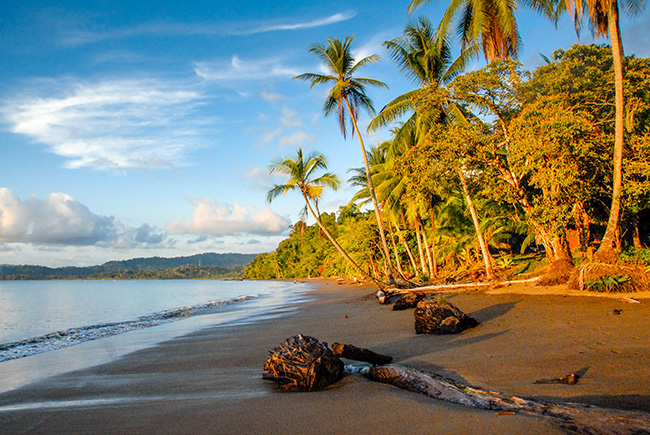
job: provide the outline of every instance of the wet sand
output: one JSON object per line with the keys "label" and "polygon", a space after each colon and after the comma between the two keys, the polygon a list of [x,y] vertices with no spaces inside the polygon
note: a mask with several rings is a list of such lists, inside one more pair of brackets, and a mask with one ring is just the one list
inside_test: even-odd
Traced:
{"label": "wet sand", "polygon": [[[62,374],[0,395],[0,432],[10,434],[35,433],[157,433],[358,433],[554,434],[563,432],[548,421],[524,415],[502,415],[438,401],[351,375],[324,391],[309,393],[282,393],[261,377],[268,350],[296,333],[311,335],[324,341],[349,343],[394,356],[397,363],[441,374],[468,385],[507,394],[558,402],[569,401],[650,412],[650,299],[640,299],[640,304],[622,303],[620,295],[610,298],[561,295],[564,288],[554,288],[542,295],[533,295],[535,287],[512,287],[492,292],[480,291],[449,294],[445,298],[481,322],[478,327],[455,336],[424,336],[413,333],[413,310],[397,312],[366,297],[373,288],[328,281],[315,281],[311,301],[302,303],[297,310],[251,324],[210,327],[125,356],[116,361],[84,370]],[[584,374],[577,385],[534,384],[535,380],[560,377],[573,371]]]}

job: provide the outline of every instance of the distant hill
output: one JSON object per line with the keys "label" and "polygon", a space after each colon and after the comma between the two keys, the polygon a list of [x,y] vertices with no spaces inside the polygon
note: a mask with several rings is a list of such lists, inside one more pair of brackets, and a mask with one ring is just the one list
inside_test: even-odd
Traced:
{"label": "distant hill", "polygon": [[205,253],[191,256],[166,258],[162,257],[137,258],[128,260],[112,261],[100,265],[85,267],[69,267],[51,268],[43,266],[29,265],[0,265],[0,280],[35,280],[44,279],[121,278],[129,279],[148,278],[152,279],[161,278],[191,278],[240,277],[245,266],[249,264],[258,254],[226,253],[222,254],[212,253]]}

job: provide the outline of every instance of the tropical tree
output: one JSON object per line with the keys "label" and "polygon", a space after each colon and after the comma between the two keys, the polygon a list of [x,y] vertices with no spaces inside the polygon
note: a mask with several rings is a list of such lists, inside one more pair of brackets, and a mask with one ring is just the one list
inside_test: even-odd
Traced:
{"label": "tropical tree", "polygon": [[412,112],[409,118],[394,133],[398,143],[403,141],[402,136],[415,131],[418,136],[426,131],[434,122],[442,122],[449,116],[442,100],[441,105],[433,110],[419,111],[415,109],[423,89],[441,87],[462,72],[468,59],[468,53],[464,52],[454,61],[452,57],[450,44],[447,38],[437,39],[433,26],[426,18],[420,17],[417,21],[409,23],[404,31],[404,36],[383,43],[391,54],[392,58],[406,77],[412,80],[419,87],[401,95],[390,101],[370,123],[368,129],[375,130],[389,125],[407,113]]}
{"label": "tropical tree", "polygon": [[[578,34],[582,25],[583,18],[588,15],[589,22],[592,32],[597,36],[608,36],[610,40],[613,58],[616,114],[615,121],[615,134],[613,158],[612,199],[607,227],[601,243],[595,255],[598,260],[611,260],[614,256],[614,246],[620,218],[623,171],[622,167],[624,147],[625,110],[624,103],[624,74],[623,70],[624,52],[619,23],[619,8],[617,0],[565,0],[559,1],[555,17],[557,22],[561,11],[567,11],[575,23]],[[638,14],[645,4],[645,0],[628,0],[623,3],[628,11]]]}
{"label": "tropical tree", "polygon": [[320,228],[341,255],[353,268],[365,278],[375,282],[377,281],[358,265],[354,261],[339,244],[322,222],[319,215],[315,211],[311,203],[317,204],[322,195],[324,186],[337,190],[340,185],[338,178],[335,174],[328,172],[317,177],[314,174],[319,170],[327,170],[327,163],[323,154],[313,153],[305,157],[302,148],[298,148],[296,158],[282,157],[273,161],[269,168],[270,173],[280,173],[290,177],[285,184],[276,184],[268,191],[267,198],[268,202],[272,202],[277,197],[293,190],[298,190],[305,201],[306,207],[312,215]]}
{"label": "tropical tree", "polygon": [[386,84],[375,79],[354,77],[360,67],[370,64],[379,60],[377,55],[368,56],[356,62],[351,51],[352,36],[348,36],[342,41],[337,38],[327,40],[327,44],[315,43],[310,49],[323,63],[329,74],[304,73],[293,78],[310,82],[312,89],[315,85],[324,84],[333,84],[322,108],[326,116],[333,114],[337,116],[342,134],[346,138],[348,127],[348,119],[352,125],[352,132],[356,133],[361,147],[369,190],[374,209],[381,240],[381,247],[387,268],[390,284],[394,286],[395,282],[381,212],[376,198],[367,154],[363,139],[357,125],[357,120],[359,109],[364,109],[374,116],[375,112],[370,99],[366,94],[365,87],[370,86],[387,88]]}
{"label": "tropical tree", "polygon": [[[451,2],[444,15],[438,28],[438,35],[447,34],[455,23],[457,34],[460,36],[463,50],[469,49],[477,53],[481,48],[487,61],[502,59],[516,58],[520,44],[520,37],[515,16],[518,6],[515,0],[500,1],[496,0],[483,0],[479,1],[465,0],[456,0]],[[422,5],[429,2],[429,0],[412,0],[408,8],[409,14]],[[530,4],[536,8],[543,7],[537,1],[531,0]]]}

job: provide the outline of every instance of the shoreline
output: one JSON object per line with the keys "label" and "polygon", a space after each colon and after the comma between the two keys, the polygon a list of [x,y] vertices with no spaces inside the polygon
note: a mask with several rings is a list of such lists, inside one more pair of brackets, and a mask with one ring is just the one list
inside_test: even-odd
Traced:
{"label": "shoreline", "polygon": [[[496,289],[500,292],[476,291],[444,295],[449,301],[482,323],[476,328],[454,336],[424,336],[413,333],[413,310],[396,312],[366,296],[375,292],[375,287],[325,280],[298,280],[311,286],[308,299],[289,312],[276,311],[277,316],[237,325],[213,325],[126,355],[110,363],[52,377],[0,396],[0,425],[8,433],[192,433],[208,431],[222,433],[340,433],[346,431],[381,433],[564,433],[546,421],[523,415],[505,416],[445,403],[351,375],[325,390],[312,393],[281,393],[261,378],[268,351],[286,338],[301,332],[324,341],[348,343],[393,356],[396,363],[439,374],[477,388],[554,402],[574,402],[650,412],[650,397],[645,386],[650,385],[650,356],[646,350],[650,337],[650,305],[645,298],[638,304],[626,304],[615,298],[576,298],[560,294],[528,295],[525,289]],[[581,370],[585,373],[577,385],[533,384],[535,380],[558,377]]]}

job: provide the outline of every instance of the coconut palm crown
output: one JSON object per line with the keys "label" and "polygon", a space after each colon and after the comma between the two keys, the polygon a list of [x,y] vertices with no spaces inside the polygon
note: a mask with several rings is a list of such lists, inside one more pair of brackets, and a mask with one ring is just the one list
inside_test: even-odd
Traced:
{"label": "coconut palm crown", "polygon": [[[329,74],[306,73],[298,75],[294,79],[311,82],[311,87],[320,84],[333,84],[324,104],[323,110],[326,116],[336,113],[343,136],[347,138],[348,124],[350,118],[346,116],[348,103],[350,110],[350,114],[356,121],[360,107],[374,116],[374,110],[371,99],[365,93],[365,86],[371,86],[387,88],[386,84],[378,80],[367,78],[352,77],[360,67],[379,61],[379,57],[375,54],[366,57],[356,62],[350,48],[354,36],[348,36],[343,40],[336,38],[327,40],[327,45],[320,43],[313,44],[309,50],[322,60],[324,67],[328,70]],[[351,132],[354,133],[354,125]]]}

